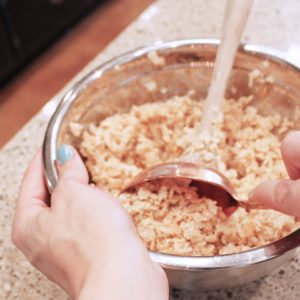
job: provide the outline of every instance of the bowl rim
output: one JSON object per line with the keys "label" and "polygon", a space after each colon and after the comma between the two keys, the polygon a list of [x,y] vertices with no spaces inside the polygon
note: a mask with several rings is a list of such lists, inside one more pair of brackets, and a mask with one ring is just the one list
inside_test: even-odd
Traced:
{"label": "bowl rim", "polygon": [[[121,65],[135,59],[153,52],[162,50],[178,48],[185,46],[198,45],[213,45],[217,46],[221,41],[217,39],[180,39],[182,40],[160,41],[147,46],[143,46],[124,53],[96,67],[81,79],[71,86],[62,98],[48,124],[45,135],[43,145],[43,155],[44,175],[49,191],[53,191],[57,182],[57,171],[55,165],[57,141],[59,131],[65,115],[78,95],[88,86],[93,82],[101,77],[104,73],[113,68],[117,65]],[[193,271],[219,269],[231,269],[260,263],[288,253],[296,248],[300,245],[300,228],[284,238],[264,246],[233,254],[210,256],[182,256],[149,251],[151,258],[165,268],[170,269]],[[249,44],[241,44],[238,51],[246,53],[253,53],[264,56],[266,58],[280,62],[300,72],[300,68],[295,63],[291,62],[286,54],[278,50],[257,45]]]}

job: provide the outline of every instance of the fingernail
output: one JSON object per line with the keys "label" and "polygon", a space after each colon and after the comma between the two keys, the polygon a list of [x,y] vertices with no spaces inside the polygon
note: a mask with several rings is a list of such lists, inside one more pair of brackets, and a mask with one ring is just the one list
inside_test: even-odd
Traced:
{"label": "fingernail", "polygon": [[260,209],[265,209],[266,207],[262,204],[258,202],[254,199],[253,200],[253,196],[254,192],[252,190],[248,195],[248,199],[245,203],[251,208]]}
{"label": "fingernail", "polygon": [[63,145],[60,145],[57,151],[57,159],[59,163],[63,164],[67,161],[68,161],[73,158],[73,150],[71,146],[66,144],[61,144]]}

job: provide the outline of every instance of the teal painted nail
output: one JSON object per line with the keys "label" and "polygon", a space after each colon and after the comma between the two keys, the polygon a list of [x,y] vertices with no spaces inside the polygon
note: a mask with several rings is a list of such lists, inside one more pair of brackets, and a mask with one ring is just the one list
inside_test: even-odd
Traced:
{"label": "teal painted nail", "polygon": [[57,151],[57,160],[62,164],[63,164],[67,161],[68,161],[73,158],[73,150],[71,146],[66,144],[61,144],[63,145],[60,145]]}

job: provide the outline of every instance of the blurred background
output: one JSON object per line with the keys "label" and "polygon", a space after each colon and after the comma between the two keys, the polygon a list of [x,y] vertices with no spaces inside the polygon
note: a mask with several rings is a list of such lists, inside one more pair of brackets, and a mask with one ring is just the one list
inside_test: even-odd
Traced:
{"label": "blurred background", "polygon": [[47,101],[53,96],[79,71],[128,25],[145,9],[155,0],[21,0],[0,0],[0,148],[32,117],[36,114]]}

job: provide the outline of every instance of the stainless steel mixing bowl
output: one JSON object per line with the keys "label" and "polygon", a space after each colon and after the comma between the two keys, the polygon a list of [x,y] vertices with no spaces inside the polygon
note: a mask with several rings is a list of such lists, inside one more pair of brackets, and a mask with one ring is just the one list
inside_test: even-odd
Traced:
{"label": "stainless steel mixing bowl", "polygon": [[[214,40],[182,40],[154,44],[156,45],[138,49],[120,56],[100,66],[77,83],[67,92],[50,121],[45,137],[43,149],[45,176],[50,192],[54,189],[57,182],[57,172],[55,164],[57,146],[62,143],[70,143],[76,147],[79,142],[78,138],[71,135],[69,129],[69,122],[80,122],[85,126],[91,123],[97,123],[106,117],[115,113],[128,111],[133,104],[138,105],[148,102],[163,101],[175,95],[185,95],[192,90],[197,99],[204,98],[210,81],[211,72],[214,62],[218,41]],[[259,248],[235,254],[210,257],[189,257],[150,252],[152,259],[160,264],[166,271],[171,285],[182,289],[208,289],[229,287],[245,283],[259,278],[271,272],[289,259],[294,253],[300,242],[300,229],[278,241]],[[251,104],[256,106],[262,114],[270,114],[279,113],[297,121],[299,114],[296,108],[300,106],[300,73],[299,69],[286,61],[280,53],[260,47],[248,45],[242,45],[238,51],[227,91],[227,96],[237,99],[243,95],[253,94],[253,100]],[[248,87],[249,72],[255,69],[259,69],[261,73],[269,79],[264,84],[258,80],[252,87]]]}

